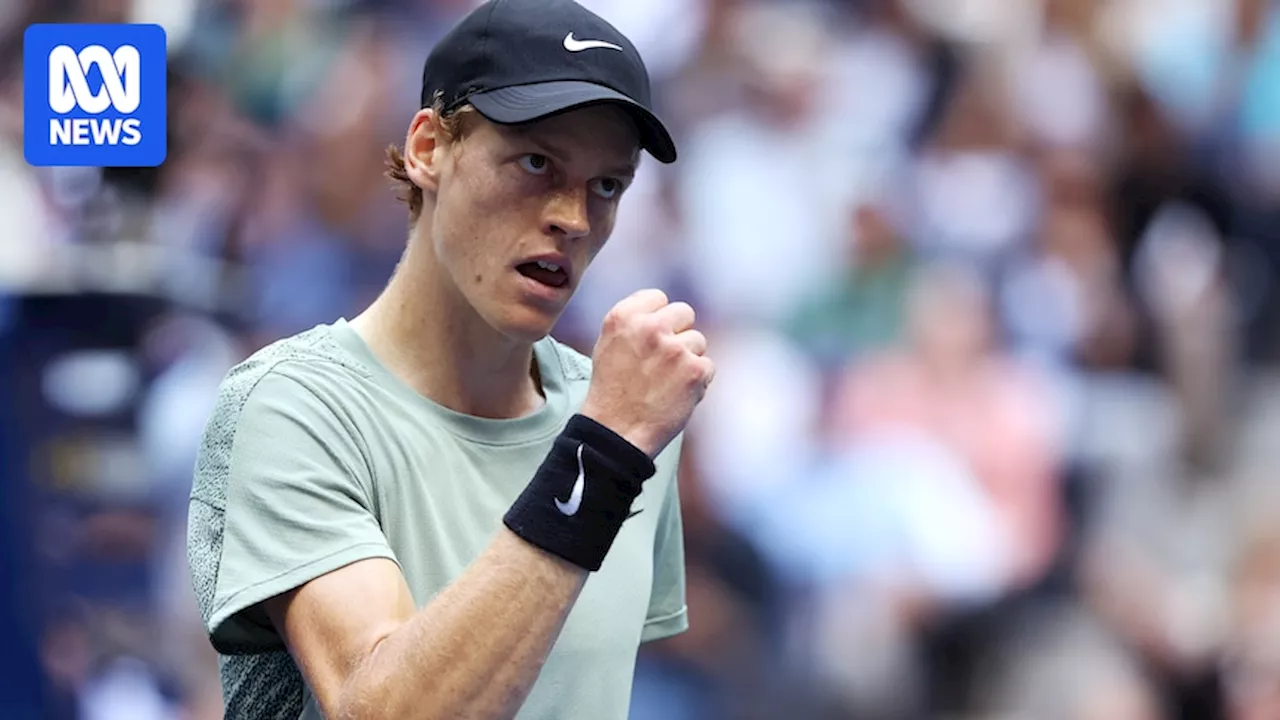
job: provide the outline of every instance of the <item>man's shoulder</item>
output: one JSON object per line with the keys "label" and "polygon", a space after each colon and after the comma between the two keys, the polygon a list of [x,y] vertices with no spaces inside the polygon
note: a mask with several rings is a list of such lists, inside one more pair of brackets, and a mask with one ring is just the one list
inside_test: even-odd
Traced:
{"label": "man's shoulder", "polygon": [[[368,377],[369,371],[336,341],[330,325],[319,325],[308,330],[275,341],[257,350],[229,370],[221,384],[219,402],[240,406],[269,378],[287,378],[302,386],[345,379],[353,375]],[[272,385],[285,386],[285,382]]]}
{"label": "man's shoulder", "polygon": [[283,410],[290,415],[304,416],[317,412],[328,404],[316,401],[316,393],[349,384],[353,377],[366,375],[369,371],[334,342],[327,325],[317,327],[273,342],[254,352],[231,368],[221,380],[211,415],[205,429],[197,475],[207,475],[214,466],[224,470],[229,463],[231,446],[245,422],[251,421],[258,408],[270,408],[274,411]]}

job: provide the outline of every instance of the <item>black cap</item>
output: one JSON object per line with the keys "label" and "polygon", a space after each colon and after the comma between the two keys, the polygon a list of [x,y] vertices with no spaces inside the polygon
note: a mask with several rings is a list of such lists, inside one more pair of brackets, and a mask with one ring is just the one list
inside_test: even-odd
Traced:
{"label": "black cap", "polygon": [[436,93],[442,93],[446,112],[468,103],[489,120],[503,124],[523,123],[589,104],[616,103],[628,111],[636,123],[642,147],[663,163],[675,162],[677,150],[669,133],[652,109],[650,78],[640,55],[630,40],[605,20],[572,0],[489,0],[465,17],[435,45],[424,66],[421,107],[430,106]]}

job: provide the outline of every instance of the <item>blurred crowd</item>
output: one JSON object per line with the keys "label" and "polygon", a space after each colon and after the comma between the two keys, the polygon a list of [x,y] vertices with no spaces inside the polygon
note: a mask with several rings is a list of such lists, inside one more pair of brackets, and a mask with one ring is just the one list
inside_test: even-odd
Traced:
{"label": "blurred crowd", "polygon": [[[673,167],[647,161],[623,203],[617,229],[554,334],[588,354],[603,313],[628,292],[653,285],[696,306],[720,372],[688,433],[682,478],[691,631],[642,650],[632,716],[638,720],[798,719],[1275,720],[1280,714],[1280,440],[1280,110],[1280,4],[1271,0],[583,0],[638,43],[682,156]],[[12,382],[0,397],[1,482],[22,489],[5,509],[20,552],[22,626],[38,649],[50,718],[221,718],[217,659],[202,634],[186,572],[184,516],[194,454],[217,384],[230,365],[273,340],[360,311],[381,289],[404,248],[407,217],[384,176],[385,148],[404,139],[428,48],[475,0],[8,0],[0,5],[0,373]],[[170,154],[158,169],[30,168],[22,158],[22,29],[40,22],[162,22],[169,36]]]}

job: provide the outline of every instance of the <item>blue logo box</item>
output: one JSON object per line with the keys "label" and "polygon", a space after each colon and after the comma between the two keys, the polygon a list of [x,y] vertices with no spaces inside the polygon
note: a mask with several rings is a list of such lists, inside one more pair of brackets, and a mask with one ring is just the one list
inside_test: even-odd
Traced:
{"label": "blue logo box", "polygon": [[149,24],[37,24],[27,27],[24,37],[24,154],[29,165],[38,166],[151,167],[162,164],[167,154],[167,39],[162,26]]}

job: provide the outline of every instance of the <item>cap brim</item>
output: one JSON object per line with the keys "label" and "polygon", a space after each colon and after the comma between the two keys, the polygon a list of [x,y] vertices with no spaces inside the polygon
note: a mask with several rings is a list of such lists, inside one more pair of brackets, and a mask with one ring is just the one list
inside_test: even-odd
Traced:
{"label": "cap brim", "polygon": [[501,88],[472,95],[468,100],[483,116],[496,123],[513,124],[528,122],[561,112],[589,105],[603,103],[617,103],[629,112],[635,121],[640,135],[641,146],[662,163],[671,163],[676,160],[677,154],[674,142],[662,122],[647,108],[625,95],[604,86],[582,81],[554,81]]}

